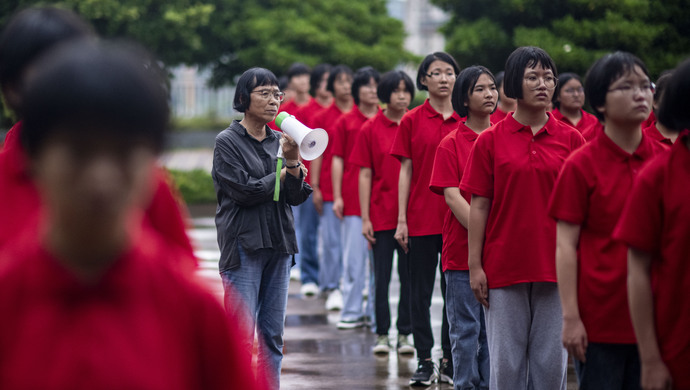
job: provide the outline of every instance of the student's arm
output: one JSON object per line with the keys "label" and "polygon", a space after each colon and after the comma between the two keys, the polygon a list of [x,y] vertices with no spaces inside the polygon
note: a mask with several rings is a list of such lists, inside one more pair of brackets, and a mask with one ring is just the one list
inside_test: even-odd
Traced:
{"label": "student's arm", "polygon": [[485,307],[489,309],[488,294],[488,287],[487,278],[482,265],[482,255],[485,236],[486,225],[491,207],[491,198],[474,195],[472,195],[468,227],[468,238],[469,254],[468,263],[470,275],[470,285],[477,300]]}
{"label": "student's arm", "polygon": [[470,205],[461,195],[460,191],[458,187],[447,187],[443,189],[444,198],[447,204],[457,220],[459,221],[461,225],[467,229],[469,225],[469,219]]}
{"label": "student's arm", "polygon": [[361,166],[359,174],[359,187],[358,187],[362,225],[362,232],[365,238],[373,245],[376,241],[374,237],[374,232],[372,223],[370,219],[370,209],[371,187],[372,180],[371,177],[372,172],[371,168]]}
{"label": "student's arm", "polygon": [[630,314],[637,340],[641,366],[641,384],[643,390],[672,389],[671,377],[668,369],[661,358],[654,322],[654,312],[650,273],[651,254],[632,248],[628,249],[628,293]]}
{"label": "student's arm", "polygon": [[401,166],[399,175],[398,192],[398,223],[394,237],[402,247],[405,253],[409,252],[408,241],[407,211],[412,173],[412,163],[410,158],[401,158]]}
{"label": "student's arm", "polygon": [[331,174],[332,178],[333,191],[334,199],[333,206],[333,210],[335,214],[339,219],[343,219],[343,215],[344,203],[342,196],[342,182],[344,167],[344,161],[342,157],[334,155],[332,158]]}
{"label": "student's arm", "polygon": [[579,239],[581,226],[563,221],[557,220],[556,266],[558,285],[563,315],[563,324],[562,337],[563,345],[568,351],[572,355],[581,362],[586,362],[585,355],[588,343],[586,330],[580,316],[578,303],[577,288],[578,279],[577,274],[577,247]]}
{"label": "student's arm", "polygon": [[315,208],[319,215],[323,215],[323,196],[320,189],[320,174],[323,160],[323,156],[320,156],[312,161],[310,165],[311,176],[310,180],[310,184],[313,190],[312,198]]}

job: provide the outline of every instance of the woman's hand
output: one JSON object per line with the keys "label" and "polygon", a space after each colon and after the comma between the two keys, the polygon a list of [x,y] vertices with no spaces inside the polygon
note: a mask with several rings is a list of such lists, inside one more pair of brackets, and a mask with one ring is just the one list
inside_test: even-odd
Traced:
{"label": "woman's hand", "polygon": [[286,160],[299,160],[299,147],[295,141],[288,134],[284,133],[280,141],[280,144],[282,148],[283,155]]}
{"label": "woman's hand", "polygon": [[403,249],[405,253],[409,253],[408,242],[408,230],[407,223],[399,221],[395,232],[394,237]]}
{"label": "woman's hand", "polygon": [[476,298],[485,308],[489,309],[488,294],[488,284],[486,275],[483,269],[480,267],[476,269],[470,269],[470,286]]}
{"label": "woman's hand", "polygon": [[672,390],[672,379],[669,371],[665,364],[659,359],[647,362],[641,362],[641,386],[643,390]]}
{"label": "woman's hand", "polygon": [[323,215],[323,197],[322,193],[318,187],[314,187],[313,189],[312,198],[313,204],[319,216]]}
{"label": "woman's hand", "polygon": [[338,197],[340,198],[335,198],[333,204],[332,209],[336,217],[342,220],[344,216],[344,201],[342,197]]}
{"label": "woman's hand", "polygon": [[370,245],[374,245],[376,243],[376,239],[374,237],[374,232],[373,225],[371,221],[372,220],[366,219],[368,220],[362,220],[362,233],[367,240],[370,244]]}
{"label": "woman's hand", "polygon": [[563,328],[562,335],[563,345],[570,354],[580,361],[584,363],[586,362],[585,356],[588,343],[586,330],[580,318],[569,318],[571,319],[563,318]]}

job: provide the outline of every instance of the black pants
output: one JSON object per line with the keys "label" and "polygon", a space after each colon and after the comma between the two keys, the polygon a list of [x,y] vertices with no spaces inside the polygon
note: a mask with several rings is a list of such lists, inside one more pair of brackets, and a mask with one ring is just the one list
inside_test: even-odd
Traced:
{"label": "black pants", "polygon": [[[435,285],[436,268],[441,267],[440,256],[442,249],[442,234],[434,235],[409,237],[409,269],[411,288],[411,313],[414,341],[418,359],[427,359],[431,357],[431,351],[434,345],[430,316],[430,310],[433,292]],[[452,360],[451,347],[445,301],[446,280],[441,273],[441,288],[444,301],[442,319],[442,340],[443,357]]]}
{"label": "black pants", "polygon": [[400,292],[398,308],[397,330],[399,334],[408,335],[413,332],[410,317],[411,308],[410,303],[410,289],[408,255],[402,249],[394,237],[395,230],[387,230],[373,233],[377,243],[373,247],[375,290],[375,304],[376,330],[378,335],[387,335],[391,324],[389,301],[389,288],[392,272],[394,250],[398,255],[398,274],[400,281]]}

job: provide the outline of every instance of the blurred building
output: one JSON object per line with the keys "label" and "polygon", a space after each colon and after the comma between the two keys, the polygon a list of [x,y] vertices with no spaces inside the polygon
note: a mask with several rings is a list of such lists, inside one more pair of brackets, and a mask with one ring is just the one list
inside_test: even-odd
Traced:
{"label": "blurred building", "polygon": [[439,31],[440,27],[450,19],[449,15],[437,7],[431,4],[429,0],[387,0],[387,6],[389,15],[402,21],[404,25],[407,36],[405,40],[405,49],[417,55],[422,56],[437,51],[443,51],[445,47],[445,39]]}

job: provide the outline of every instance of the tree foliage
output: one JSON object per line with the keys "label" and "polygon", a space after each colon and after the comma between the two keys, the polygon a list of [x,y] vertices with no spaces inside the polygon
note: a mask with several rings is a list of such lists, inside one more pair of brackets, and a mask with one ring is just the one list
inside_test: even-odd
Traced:
{"label": "tree foliage", "polygon": [[685,0],[500,0],[489,2],[478,0],[431,0],[436,4],[451,13],[452,19],[442,29],[447,38],[447,49],[463,66],[482,64],[496,71],[503,69],[507,57],[517,46],[532,45],[544,48],[554,59],[560,71],[570,71],[584,75],[591,64],[605,53],[617,50],[629,51],[638,56],[645,62],[654,77],[664,70],[675,67],[682,59],[690,55],[690,8]]}

